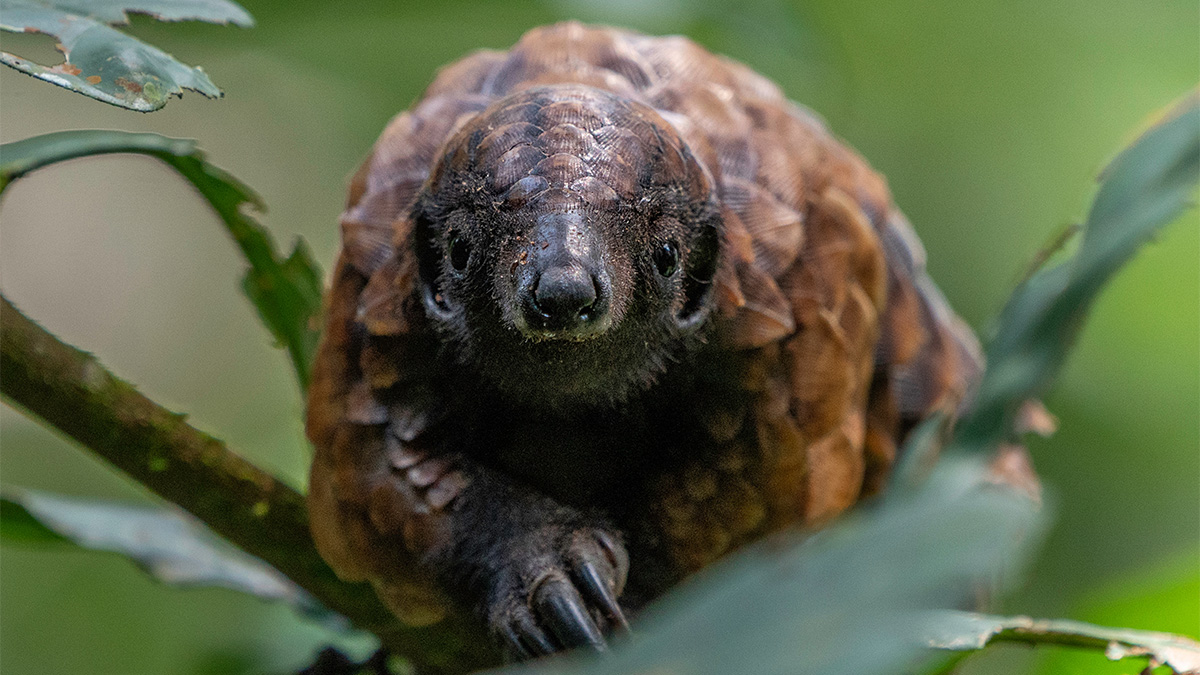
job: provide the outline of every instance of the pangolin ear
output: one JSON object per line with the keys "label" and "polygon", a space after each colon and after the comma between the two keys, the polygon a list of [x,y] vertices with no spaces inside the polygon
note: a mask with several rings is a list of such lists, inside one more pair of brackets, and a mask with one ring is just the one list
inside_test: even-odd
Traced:
{"label": "pangolin ear", "polygon": [[418,310],[413,301],[416,280],[415,267],[411,254],[402,253],[385,261],[371,276],[359,299],[357,319],[371,334],[379,336],[399,335],[408,332]]}
{"label": "pangolin ear", "polygon": [[436,279],[440,272],[440,248],[437,244],[438,240],[438,232],[434,221],[421,210],[416,210],[410,218],[411,226],[411,233],[409,241],[410,249],[418,260],[421,280],[427,283]]}
{"label": "pangolin ear", "polygon": [[684,302],[682,308],[676,318],[681,327],[688,327],[702,320],[707,314],[706,310],[710,308],[713,283],[720,261],[720,239],[719,220],[715,218],[701,226],[699,234],[690,242],[685,261],[683,288],[684,292]]}
{"label": "pangolin ear", "polygon": [[414,283],[420,285],[420,292],[426,311],[433,316],[447,318],[453,314],[453,308],[448,304],[449,300],[442,286],[444,248],[442,244],[442,233],[436,221],[425,210],[417,208],[411,217],[412,227],[409,247],[415,260],[414,270],[417,274]]}

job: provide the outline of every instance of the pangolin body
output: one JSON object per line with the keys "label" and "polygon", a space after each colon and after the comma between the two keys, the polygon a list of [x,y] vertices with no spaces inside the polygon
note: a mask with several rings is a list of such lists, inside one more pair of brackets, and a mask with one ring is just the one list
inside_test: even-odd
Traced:
{"label": "pangolin body", "polygon": [[456,603],[475,608],[492,632],[517,657],[602,641],[601,633],[679,580],[741,544],[783,527],[821,525],[883,485],[904,434],[925,416],[958,407],[980,371],[977,344],[926,275],[922,249],[878,174],[768,80],[689,41],[565,23],[529,31],[509,52],[481,51],[443,69],[415,106],[392,120],[352,182],[308,409],[308,435],[316,447],[309,497],[314,537],[323,556],[344,579],[369,580],[400,619],[419,625],[439,620]]}

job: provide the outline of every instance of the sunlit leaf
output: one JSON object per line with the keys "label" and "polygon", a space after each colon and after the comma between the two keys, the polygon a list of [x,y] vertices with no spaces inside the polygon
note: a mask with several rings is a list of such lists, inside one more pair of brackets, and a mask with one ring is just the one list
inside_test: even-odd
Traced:
{"label": "sunlit leaf", "polygon": [[22,175],[46,165],[79,157],[118,153],[136,153],[156,157],[171,166],[193,185],[215,210],[250,265],[242,285],[263,321],[281,346],[288,351],[302,388],[307,388],[309,373],[319,334],[316,322],[321,306],[321,273],[302,240],[298,242],[289,257],[280,258],[270,233],[246,213],[245,209],[264,210],[259,197],[248,187],[221,169],[207,162],[193,140],[167,138],[156,134],[85,130],[51,133],[0,146],[0,191]]}
{"label": "sunlit leaf", "polygon": [[324,612],[314,599],[274,568],[219,539],[197,520],[176,509],[136,506],[109,502],[76,500],[34,491],[14,491],[0,498],[0,531],[5,532],[4,543],[18,543],[24,540],[7,536],[11,525],[28,529],[27,519],[32,519],[47,532],[89,550],[118,553],[131,559],[159,581],[176,586],[208,586],[229,588],[265,599],[284,602],[307,612]]}
{"label": "sunlit leaf", "polygon": [[1188,206],[1200,176],[1200,96],[1193,93],[1119,155],[1101,175],[1101,183],[1085,225],[1078,252],[1068,260],[1036,272],[1013,293],[998,322],[997,333],[988,346],[988,365],[974,407],[960,425],[959,442],[966,447],[985,448],[1009,435],[1021,403],[1042,393],[1059,373],[1094,300],[1116,271],[1136,253],[1139,247]]}
{"label": "sunlit leaf", "polygon": [[39,32],[56,37],[65,62],[52,66],[41,65],[7,52],[0,52],[0,62],[32,76],[110,104],[145,112],[161,109],[171,95],[181,96],[184,88],[212,97],[219,97],[221,92],[200,68],[185,65],[167,53],[106,25],[128,23],[127,13],[146,14],[165,21],[193,20],[249,26],[254,23],[246,10],[228,0],[0,0],[0,29],[12,32]]}
{"label": "sunlit leaf", "polygon": [[1037,507],[1022,495],[988,483],[986,465],[977,458],[958,459],[941,463],[920,488],[886,504],[856,514],[830,528],[802,540],[795,534],[767,541],[733,557],[667,596],[637,627],[638,635],[600,660],[538,666],[528,672],[586,674],[669,673],[677,675],[744,673],[771,675],[895,674],[929,653],[926,637],[918,620],[927,609],[954,607],[969,600],[978,581],[1008,574],[1042,520]]}
{"label": "sunlit leaf", "polygon": [[929,619],[928,627],[930,644],[940,649],[955,651],[979,650],[992,643],[1003,642],[1039,643],[1088,648],[1104,652],[1110,660],[1135,659],[1147,660],[1151,666],[1165,665],[1177,673],[1200,673],[1200,643],[1184,637],[1160,632],[1103,627],[1077,621],[1038,619],[1022,616],[1004,617],[962,612],[947,611],[938,613]]}

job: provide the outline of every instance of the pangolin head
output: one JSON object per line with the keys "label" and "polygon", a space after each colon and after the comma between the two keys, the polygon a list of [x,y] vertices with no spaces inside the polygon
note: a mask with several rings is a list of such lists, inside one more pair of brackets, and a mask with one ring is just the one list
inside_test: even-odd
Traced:
{"label": "pangolin head", "polygon": [[711,287],[720,254],[721,224],[714,180],[672,126],[650,107],[595,88],[575,84],[527,88],[499,100],[470,120],[447,141],[413,210],[413,242],[420,265],[420,283],[426,312],[463,364],[476,370],[500,390],[535,405],[624,400],[631,392],[650,386],[669,363],[685,356],[712,310]]}

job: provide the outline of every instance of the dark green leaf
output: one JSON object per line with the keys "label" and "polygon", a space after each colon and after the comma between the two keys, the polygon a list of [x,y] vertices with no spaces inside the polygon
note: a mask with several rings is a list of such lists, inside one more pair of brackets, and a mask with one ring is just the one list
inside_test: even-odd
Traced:
{"label": "dark green leaf", "polygon": [[1177,673],[1194,673],[1200,671],[1200,643],[1178,635],[1140,630],[1107,628],[1077,621],[1036,619],[1024,616],[1008,617],[993,616],[964,612],[947,611],[935,613],[929,620],[929,642],[936,648],[954,651],[969,651],[982,649],[989,644],[997,642],[1044,643],[1101,650],[1112,660],[1131,658],[1148,659],[1153,666],[1166,665]]}
{"label": "dark green leaf", "polygon": [[988,346],[988,366],[972,410],[960,425],[959,444],[971,448],[988,448],[1011,434],[1016,413],[1023,402],[1042,394],[1058,374],[1094,300],[1116,271],[1134,255],[1139,247],[1186,208],[1200,178],[1200,96],[1192,94],[1118,156],[1102,174],[1101,183],[1084,228],[1078,253],[1058,265],[1037,271],[1014,292],[1000,318],[996,334]]}
{"label": "dark green leaf", "polygon": [[11,516],[19,527],[28,531],[31,521],[55,536],[90,550],[119,553],[133,560],[159,581],[176,586],[209,586],[229,588],[265,599],[284,602],[307,612],[324,612],[314,599],[275,569],[218,538],[198,521],[176,509],[135,506],[109,502],[85,501],[30,491],[11,492],[1,499],[6,543],[22,541],[7,535]]}
{"label": "dark green leaf", "polygon": [[1037,507],[1021,494],[988,483],[986,464],[972,457],[942,462],[921,487],[802,540],[794,534],[760,544],[727,560],[668,596],[639,624],[636,638],[597,661],[549,665],[531,669],[534,673],[623,674],[631,673],[800,675],[869,674],[893,675],[928,654],[927,637],[919,620],[929,609],[953,607],[968,600],[979,583],[1009,574],[1022,546],[1038,528],[1041,518]]}
{"label": "dark green leaf", "polygon": [[1173,108],[1110,163],[1101,176],[1101,185],[1092,205],[1077,258],[1077,265],[1082,268],[1116,268],[1131,256],[1139,245],[1152,236],[1157,226],[1170,221],[1187,204],[1200,176],[1200,92],[1196,92]]}
{"label": "dark green leaf", "polygon": [[316,321],[321,309],[321,272],[301,240],[286,260],[279,257],[269,232],[243,211],[247,209],[260,210],[264,209],[257,195],[234,177],[206,161],[193,140],[167,138],[160,135],[88,130],[52,133],[0,146],[0,192],[12,181],[29,172],[52,163],[79,157],[116,153],[134,153],[152,156],[165,162],[185,177],[213,207],[247,260],[250,267],[242,286],[264,322],[279,344],[288,351],[302,388],[307,388],[312,357],[315,352],[319,331]]}
{"label": "dark green leaf", "polygon": [[145,14],[169,21],[189,19],[250,26],[253,20],[241,7],[227,0],[116,0],[0,0],[0,29],[12,32],[39,32],[56,37],[66,59],[64,63],[48,67],[6,52],[0,53],[0,62],[40,79],[114,105],[144,112],[161,109],[171,95],[181,96],[184,87],[217,98],[222,94],[201,69],[184,65],[167,53],[105,25],[128,23],[126,12]]}

